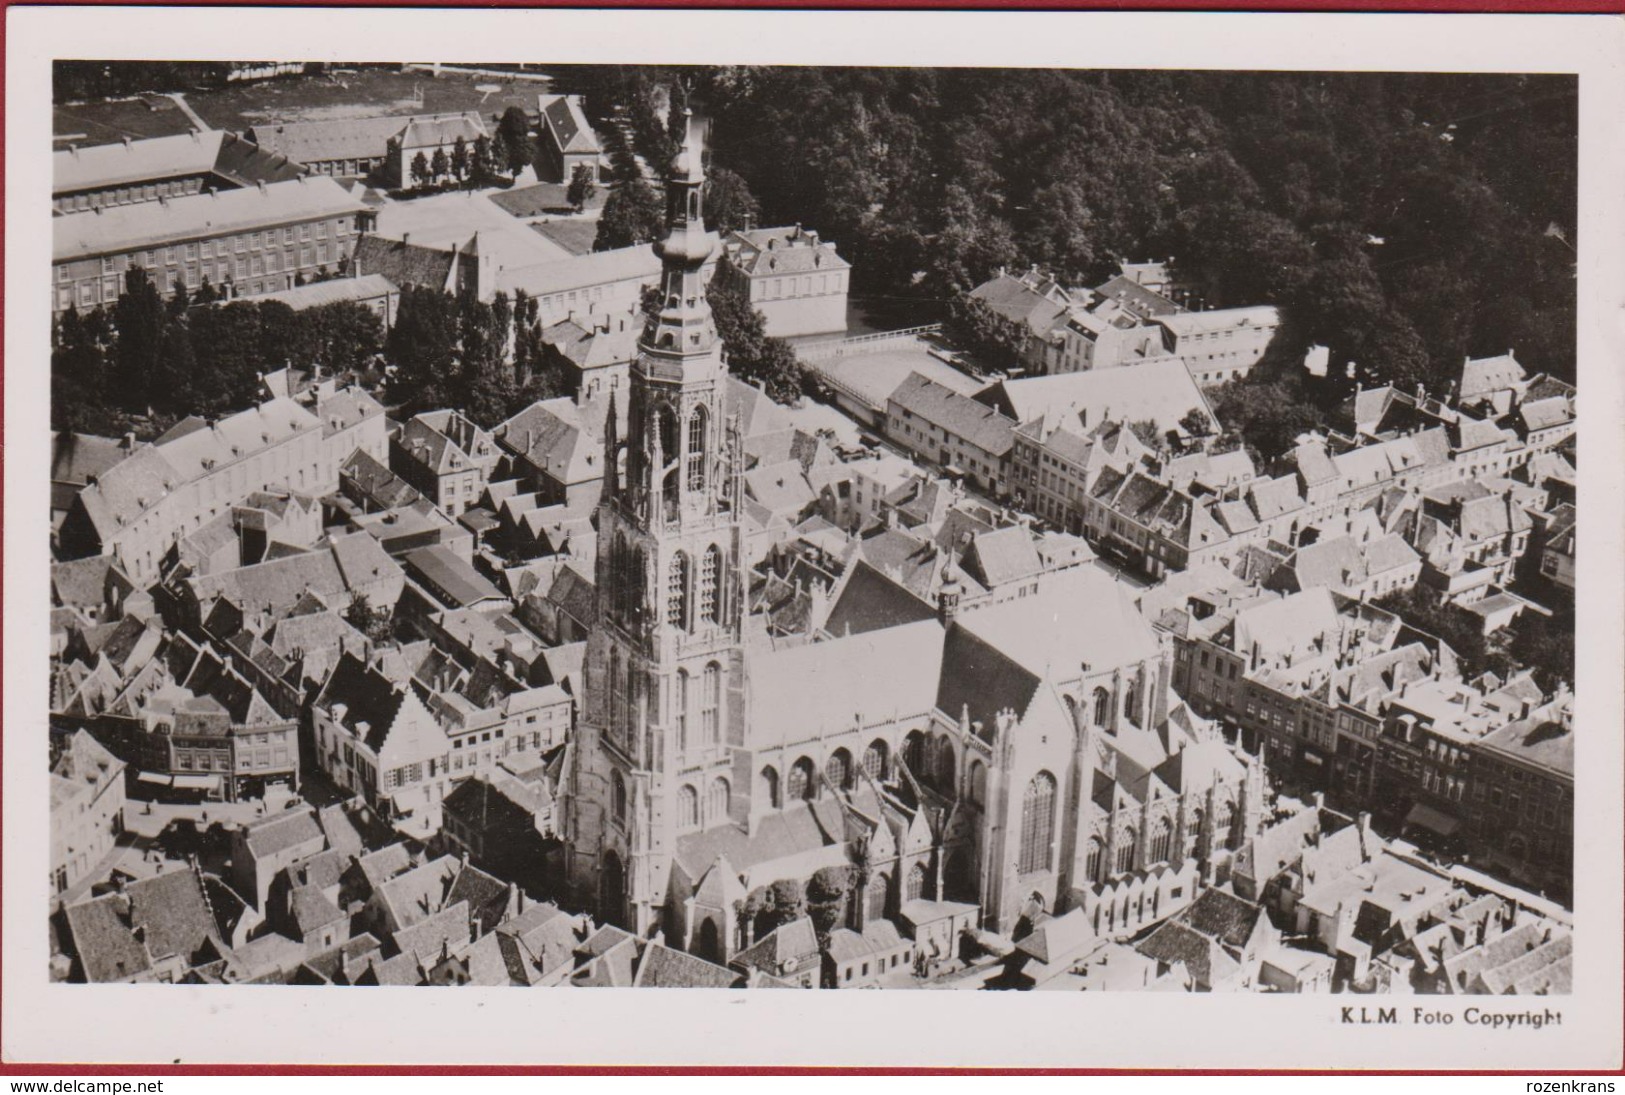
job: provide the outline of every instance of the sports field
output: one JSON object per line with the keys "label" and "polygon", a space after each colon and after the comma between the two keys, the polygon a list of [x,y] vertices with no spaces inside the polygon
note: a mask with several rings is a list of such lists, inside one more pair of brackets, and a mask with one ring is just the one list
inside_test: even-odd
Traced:
{"label": "sports field", "polygon": [[[499,115],[513,104],[535,113],[537,96],[546,90],[546,83],[486,75],[369,69],[332,72],[316,76],[293,76],[185,93],[186,103],[212,127],[240,132],[268,121],[294,122],[385,115],[405,115],[476,110],[487,116]],[[172,100],[157,95],[137,99],[63,106],[54,108],[54,133],[59,147],[71,142],[82,146],[188,132],[193,123]]]}

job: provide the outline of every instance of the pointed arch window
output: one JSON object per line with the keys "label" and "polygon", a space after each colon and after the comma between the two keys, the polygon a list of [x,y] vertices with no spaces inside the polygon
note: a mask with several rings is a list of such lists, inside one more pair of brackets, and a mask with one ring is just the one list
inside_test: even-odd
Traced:
{"label": "pointed arch window", "polygon": [[877,739],[872,742],[864,753],[863,762],[864,769],[870,777],[877,781],[883,780],[888,754],[888,744],[882,739]]}
{"label": "pointed arch window", "polygon": [[698,587],[698,615],[701,620],[715,624],[721,622],[721,609],[719,593],[719,583],[721,567],[721,553],[716,545],[710,545],[704,554],[701,566]]}
{"label": "pointed arch window", "polygon": [[688,627],[688,591],[690,580],[690,563],[686,553],[678,550],[670,561],[668,574],[665,621],[668,626],[685,629]]}
{"label": "pointed arch window", "polygon": [[1099,882],[1104,850],[1104,846],[1098,837],[1090,837],[1087,845],[1086,866],[1086,878],[1092,882]]}
{"label": "pointed arch window", "polygon": [[914,901],[922,898],[925,890],[927,874],[925,866],[921,863],[916,863],[911,869],[907,877],[906,894],[905,901]]}
{"label": "pointed arch window", "polygon": [[612,647],[609,654],[607,680],[610,735],[613,739],[619,741],[624,733],[626,720],[624,681],[622,674],[620,649]]}
{"label": "pointed arch window", "polygon": [[829,783],[832,787],[843,790],[848,790],[851,772],[851,765],[850,754],[843,748],[839,748],[831,755],[826,765],[826,776]]}
{"label": "pointed arch window", "polygon": [[886,875],[877,872],[870,880],[865,889],[865,905],[866,919],[876,920],[885,918],[889,886],[889,881]]}
{"label": "pointed arch window", "polygon": [[984,805],[986,801],[986,768],[980,760],[973,760],[970,772],[970,793],[971,801],[978,805]]}
{"label": "pointed arch window", "polygon": [[681,753],[688,749],[690,693],[690,677],[686,670],[679,669],[676,677],[674,701],[675,713],[674,721],[676,733],[677,750]]}
{"label": "pointed arch window", "polygon": [[692,411],[688,420],[686,462],[686,483],[688,491],[700,491],[704,489],[706,481],[706,409],[702,406],[695,406]]}
{"label": "pointed arch window", "polygon": [[1149,862],[1156,863],[1168,861],[1171,857],[1172,845],[1172,827],[1168,820],[1164,819],[1157,823],[1152,835],[1150,847]]}
{"label": "pointed arch window", "polygon": [[1023,799],[1021,834],[1018,868],[1019,872],[1026,873],[1049,870],[1051,862],[1051,847],[1053,842],[1056,781],[1048,771],[1039,771],[1028,784]]}
{"label": "pointed arch window", "polygon": [[611,775],[613,816],[617,822],[625,823],[627,808],[627,794],[625,780],[620,771],[614,771]]}
{"label": "pointed arch window", "polygon": [[780,782],[779,775],[774,767],[768,766],[761,771],[761,781],[762,793],[769,808],[778,809],[782,804],[780,796]]}
{"label": "pointed arch window", "polygon": [[1127,873],[1133,869],[1135,849],[1137,834],[1135,829],[1131,826],[1125,829],[1121,840],[1118,846],[1116,855],[1115,872],[1119,874]]}
{"label": "pointed arch window", "polygon": [[1240,831],[1240,807],[1235,801],[1228,801],[1225,805],[1223,815],[1222,827],[1218,837],[1218,842],[1225,847],[1235,847],[1239,841]]}
{"label": "pointed arch window", "polygon": [[708,825],[715,825],[725,822],[729,819],[731,802],[731,788],[726,778],[718,777],[712,783],[708,791],[706,807],[706,820]]}
{"label": "pointed arch window", "polygon": [[720,740],[722,685],[722,676],[720,664],[711,661],[705,668],[703,678],[701,704],[701,726],[703,743],[707,746],[715,746]]}
{"label": "pointed arch window", "polygon": [[801,757],[793,764],[788,777],[786,791],[787,800],[792,802],[810,799],[813,795],[813,763],[808,757]]}
{"label": "pointed arch window", "polygon": [[948,795],[954,792],[956,781],[956,758],[952,742],[947,737],[938,739],[936,763],[936,776],[938,789]]}
{"label": "pointed arch window", "polygon": [[678,823],[681,828],[695,828],[699,824],[698,801],[698,794],[692,786],[685,785],[680,788],[678,796]]}
{"label": "pointed arch window", "polygon": [[1107,725],[1110,717],[1110,694],[1104,687],[1097,687],[1093,692],[1093,721],[1095,725],[1103,727]]}

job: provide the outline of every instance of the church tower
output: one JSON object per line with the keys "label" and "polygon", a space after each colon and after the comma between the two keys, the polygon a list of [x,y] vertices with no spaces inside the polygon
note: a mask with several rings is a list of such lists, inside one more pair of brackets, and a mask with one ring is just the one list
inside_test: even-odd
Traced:
{"label": "church tower", "polygon": [[596,624],[587,643],[585,686],[564,812],[570,889],[575,900],[605,921],[646,936],[661,927],[675,842],[680,834],[724,824],[748,812],[748,782],[734,773],[742,690],[743,548],[739,517],[742,456],[737,424],[725,411],[727,368],[706,296],[706,267],[718,244],[702,223],[702,146],[691,122],[668,175],[665,236],[654,245],[663,264],[659,308],[647,321],[632,370],[624,438],[618,436],[616,408],[611,407],[606,434],[604,491],[598,512]]}

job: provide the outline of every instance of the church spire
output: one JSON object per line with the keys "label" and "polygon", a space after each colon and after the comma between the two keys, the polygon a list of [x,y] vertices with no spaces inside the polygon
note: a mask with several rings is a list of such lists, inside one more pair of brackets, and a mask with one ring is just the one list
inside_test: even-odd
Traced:
{"label": "church spire", "polygon": [[717,250],[717,237],[706,230],[703,218],[703,149],[698,127],[685,110],[683,142],[671,163],[667,177],[667,209],[665,234],[653,247],[663,264],[660,310],[644,330],[643,350],[662,357],[707,356],[717,345],[716,331],[706,296],[703,269]]}

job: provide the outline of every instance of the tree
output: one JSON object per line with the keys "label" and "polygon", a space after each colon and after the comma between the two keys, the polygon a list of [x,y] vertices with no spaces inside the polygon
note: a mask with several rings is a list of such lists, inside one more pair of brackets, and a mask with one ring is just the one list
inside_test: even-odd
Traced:
{"label": "tree", "polygon": [[649,242],[656,238],[663,225],[663,207],[659,197],[646,181],[640,177],[623,181],[612,190],[601,213],[594,243],[594,251],[608,250]]}
{"label": "tree", "polygon": [[1154,420],[1146,419],[1129,422],[1129,429],[1141,442],[1149,448],[1155,450],[1161,449],[1165,443],[1165,439],[1161,436],[1157,424]]}
{"label": "tree", "polygon": [[945,332],[954,344],[967,352],[980,366],[996,371],[1008,371],[1018,366],[1028,337],[1028,330],[1024,325],[997,312],[983,300],[962,294],[953,301],[944,325]]}
{"label": "tree", "polygon": [[132,267],[126,272],[124,291],[115,304],[113,311],[113,327],[117,334],[114,382],[126,406],[134,411],[144,409],[152,400],[162,355],[161,343],[166,319],[164,305],[157,289],[142,267]]}
{"label": "tree", "polygon": [[806,910],[821,946],[825,945],[831,932],[845,925],[850,895],[853,888],[856,872],[850,864],[820,868],[806,885],[805,896]]}
{"label": "tree", "polygon": [[705,223],[711,229],[725,235],[732,231],[754,227],[760,220],[760,205],[743,178],[727,168],[714,168],[708,175],[704,189],[703,207]]}
{"label": "tree", "polygon": [[460,183],[467,177],[470,167],[470,157],[468,144],[464,136],[460,135],[455,138],[452,152],[449,161],[451,172]]}
{"label": "tree", "polygon": [[566,194],[566,199],[578,212],[582,211],[587,203],[596,193],[598,189],[593,168],[586,164],[578,164],[573,168]]}
{"label": "tree", "polygon": [[1488,670],[1504,677],[1514,666],[1505,654],[1490,648],[1483,633],[1483,623],[1479,617],[1458,605],[1437,603],[1429,592],[1418,587],[1394,592],[1374,600],[1377,607],[1392,612],[1413,628],[1442,641],[1456,654],[1463,678],[1471,680]]}
{"label": "tree", "polygon": [[509,157],[504,137],[500,131],[492,138],[481,137],[477,139],[475,149],[476,175],[482,184],[494,182],[509,164]]}
{"label": "tree", "polygon": [[430,171],[434,181],[442,180],[450,173],[451,164],[444,147],[436,149],[430,161]]}
{"label": "tree", "polygon": [[1564,683],[1572,688],[1575,680],[1575,616],[1571,608],[1548,616],[1526,609],[1511,626],[1511,636],[1508,648],[1511,655],[1519,664],[1533,670],[1535,682],[1549,695]]}
{"label": "tree", "polygon": [[314,359],[336,373],[355,372],[368,369],[382,348],[384,337],[382,320],[372,309],[354,301],[340,301],[298,313],[310,330],[309,336],[315,347]]}
{"label": "tree", "polygon": [[108,366],[105,341],[106,326],[104,314],[98,308],[83,320],[71,306],[59,319],[53,331],[51,363],[51,416],[53,429],[68,432],[97,432],[97,427],[109,419],[107,372]]}
{"label": "tree", "polygon": [[429,160],[423,152],[419,151],[413,159],[410,166],[410,171],[412,179],[419,187],[426,186],[432,181],[432,171]]}
{"label": "tree", "polygon": [[1216,416],[1225,432],[1245,444],[1256,460],[1275,457],[1291,449],[1302,434],[1320,428],[1324,416],[1305,391],[1302,381],[1293,375],[1274,381],[1256,367],[1252,374],[1229,381],[1215,390],[1210,399]]}
{"label": "tree", "polygon": [[373,608],[367,595],[359,590],[355,590],[343,615],[350,625],[376,643],[388,643],[393,636],[393,613],[387,608]]}
{"label": "tree", "polygon": [[534,151],[528,118],[524,110],[517,106],[510,106],[504,112],[498,124],[498,132],[506,158],[505,163],[511,174],[516,177],[534,161]]}
{"label": "tree", "polygon": [[409,286],[402,289],[396,320],[385,342],[385,352],[394,367],[385,390],[390,401],[422,409],[448,405],[457,374],[457,313],[454,300],[448,293],[435,289]]}
{"label": "tree", "polygon": [[765,318],[737,288],[724,285],[725,278],[717,277],[712,280],[707,295],[719,336],[727,348],[730,371],[743,379],[759,384],[772,400],[790,405],[798,400],[802,389],[802,369],[792,347],[784,340],[771,337],[765,333]]}
{"label": "tree", "polygon": [[514,370],[508,359],[507,342],[512,333],[512,308],[504,294],[499,293],[493,302],[487,304],[468,293],[458,301],[461,370],[464,395],[459,402],[470,419],[482,427],[491,428],[507,418],[516,408],[519,392]]}

